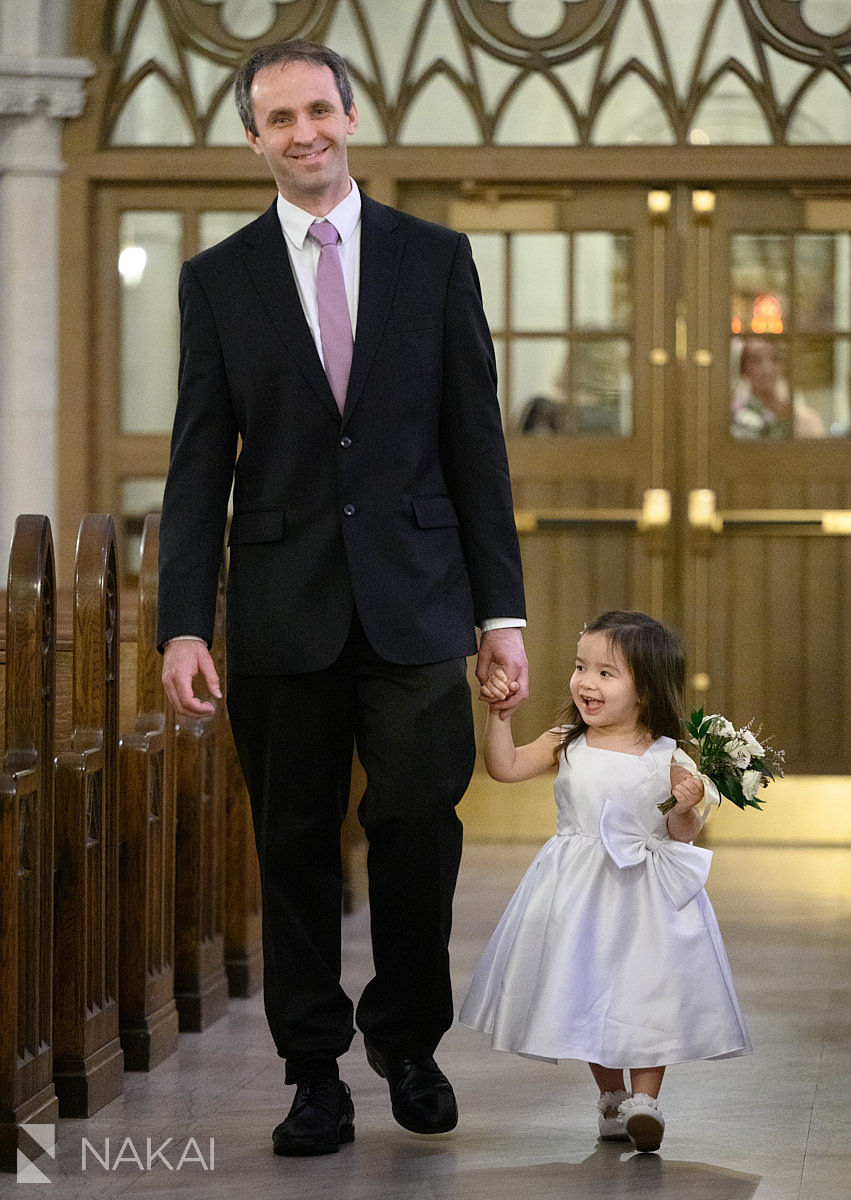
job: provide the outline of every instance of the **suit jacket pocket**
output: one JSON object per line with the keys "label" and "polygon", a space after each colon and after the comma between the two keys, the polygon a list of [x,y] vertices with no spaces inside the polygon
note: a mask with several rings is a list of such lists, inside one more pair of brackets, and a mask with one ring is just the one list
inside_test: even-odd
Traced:
{"label": "suit jacket pocket", "polygon": [[283,537],[285,525],[285,512],[280,509],[249,511],[233,513],[228,540],[229,545],[280,541]]}
{"label": "suit jacket pocket", "polygon": [[418,497],[411,499],[417,524],[422,529],[448,527],[458,527],[459,521],[453,501],[448,497]]}

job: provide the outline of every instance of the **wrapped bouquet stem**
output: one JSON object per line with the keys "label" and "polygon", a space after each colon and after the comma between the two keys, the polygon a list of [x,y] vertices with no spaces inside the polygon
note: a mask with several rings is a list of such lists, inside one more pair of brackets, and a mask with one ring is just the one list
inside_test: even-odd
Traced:
{"label": "wrapped bouquet stem", "polygon": [[[685,723],[688,735],[687,744],[693,751],[698,770],[715,784],[720,794],[742,809],[749,807],[760,809],[763,804],[757,793],[772,780],[783,775],[784,752],[773,749],[768,743],[762,744],[747,725],[738,730],[724,717],[717,714],[705,716],[702,708],[692,711],[690,720]],[[676,799],[672,796],[657,807],[665,814],[676,805]]]}

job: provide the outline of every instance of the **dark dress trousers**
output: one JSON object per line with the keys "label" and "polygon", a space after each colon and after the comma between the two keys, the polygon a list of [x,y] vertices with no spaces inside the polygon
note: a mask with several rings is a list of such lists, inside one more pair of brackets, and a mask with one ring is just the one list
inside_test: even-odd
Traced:
{"label": "dark dress trousers", "polygon": [[451,904],[462,844],[454,808],[468,784],[475,754],[464,657],[476,652],[475,624],[488,617],[524,616],[522,577],[495,383],[493,352],[467,238],[362,198],[360,303],[345,411],[341,419],[300,303],[275,204],[257,221],[184,265],[180,279],[181,351],[178,403],[161,525],[159,643],[190,633],[210,641],[230,488],[234,483],[227,592],[228,708],[252,803],[263,887],[266,1008],[276,1045],[289,1064],[340,1055],[352,1041],[352,1006],[340,985],[340,824],[347,801],[353,741],[369,780],[358,812],[369,839],[370,901],[375,977],[364,990],[356,1013],[360,1027],[385,1052],[429,1055],[452,1020],[448,959]]}

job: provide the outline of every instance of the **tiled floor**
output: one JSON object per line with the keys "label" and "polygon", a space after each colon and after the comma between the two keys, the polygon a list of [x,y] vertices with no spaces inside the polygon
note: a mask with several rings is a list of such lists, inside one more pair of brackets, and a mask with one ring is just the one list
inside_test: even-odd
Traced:
{"label": "tiled floor", "polygon": [[[202,1035],[181,1035],[178,1053],[149,1075],[127,1074],[125,1095],[87,1121],[60,1121],[56,1160],[42,1156],[37,1164],[65,1200],[126,1196],[201,1198],[372,1200],[576,1200],[639,1196],[689,1200],[846,1200],[851,1193],[851,890],[851,848],[762,848],[725,845],[717,849],[709,884],[757,1052],[749,1058],[673,1067],[661,1093],[669,1125],[659,1155],[627,1154],[622,1145],[597,1143],[595,1093],[583,1064],[544,1065],[489,1051],[482,1036],[457,1026],[445,1038],[437,1057],[456,1087],[462,1116],[457,1131],[431,1139],[409,1134],[392,1123],[385,1084],[366,1067],[359,1036],[342,1065],[356,1102],[356,1142],[335,1155],[309,1160],[282,1160],[271,1155],[270,1131],[289,1106],[290,1093],[268,1036],[259,997],[231,1003],[228,1016]],[[535,847],[471,844],[466,850],[456,907],[454,967],[459,1000],[478,954]],[[370,971],[366,911],[345,920],[347,984],[356,993]],[[30,1186],[0,1175],[0,1195],[25,1196]],[[154,1151],[172,1138],[147,1170],[148,1138]],[[91,1145],[82,1170],[83,1138]]]}

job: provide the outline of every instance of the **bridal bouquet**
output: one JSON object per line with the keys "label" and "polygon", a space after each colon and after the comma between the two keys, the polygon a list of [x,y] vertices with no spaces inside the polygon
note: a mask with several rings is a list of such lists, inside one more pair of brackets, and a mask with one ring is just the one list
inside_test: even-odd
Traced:
{"label": "bridal bouquet", "polygon": [[[720,794],[742,809],[747,807],[762,808],[762,802],[757,796],[757,792],[777,776],[783,776],[784,752],[775,750],[768,744],[762,745],[747,726],[737,730],[724,716],[716,715],[705,716],[702,708],[691,713],[691,719],[685,723],[689,742],[696,750],[695,759],[699,771],[715,784]],[[677,804],[672,795],[657,807],[665,814]]]}

